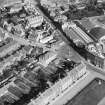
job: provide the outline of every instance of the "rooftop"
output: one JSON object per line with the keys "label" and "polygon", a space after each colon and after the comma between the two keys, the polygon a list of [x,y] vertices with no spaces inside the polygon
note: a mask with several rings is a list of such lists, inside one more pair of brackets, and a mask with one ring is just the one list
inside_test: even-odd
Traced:
{"label": "rooftop", "polygon": [[94,27],[96,28],[92,28],[89,33],[90,33],[90,35],[93,39],[93,40],[97,42],[98,40],[99,42],[99,39],[103,37],[104,35],[105,37],[105,29],[100,27]]}
{"label": "rooftop", "polygon": [[[103,91],[105,87],[105,81],[102,80],[98,78],[95,79],[87,86],[80,92],[72,99],[65,105],[100,105],[99,103],[103,98],[104,96],[105,98],[105,92]],[[101,84],[99,86],[99,82],[100,80]],[[105,105],[103,104],[105,103],[101,104],[102,105]]]}
{"label": "rooftop", "polygon": [[82,26],[87,30],[90,30],[95,27],[95,24],[94,26],[88,18],[85,18],[79,21]]}
{"label": "rooftop", "polygon": [[[15,83],[11,82],[6,85],[3,85],[5,86],[1,88],[0,91],[0,97],[7,93],[8,91],[9,86],[14,84]],[[15,78],[14,77],[14,79],[15,79]]]}

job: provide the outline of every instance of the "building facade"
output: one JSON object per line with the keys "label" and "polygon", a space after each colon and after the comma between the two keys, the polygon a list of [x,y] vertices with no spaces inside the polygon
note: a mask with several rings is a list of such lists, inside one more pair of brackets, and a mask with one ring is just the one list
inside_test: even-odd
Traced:
{"label": "building facade", "polygon": [[38,98],[33,100],[32,98],[31,102],[27,105],[48,105],[53,101],[62,93],[68,88],[71,86],[77,81],[84,75],[88,73],[88,71],[86,69],[86,65],[83,63],[82,63],[79,65],[68,73],[68,74],[65,78],[61,79],[48,89],[43,93],[41,93],[41,94]]}

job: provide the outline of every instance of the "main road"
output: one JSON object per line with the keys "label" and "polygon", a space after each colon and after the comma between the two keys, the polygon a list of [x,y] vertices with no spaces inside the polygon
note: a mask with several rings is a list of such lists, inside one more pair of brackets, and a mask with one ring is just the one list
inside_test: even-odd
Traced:
{"label": "main road", "polygon": [[[42,4],[38,3],[38,5],[37,5],[39,9],[40,13],[42,13],[43,16],[44,14],[44,16],[47,20],[48,21],[54,25],[59,31],[62,38],[67,44],[68,45],[74,50],[74,48],[77,53],[78,51],[76,50],[78,50],[75,46],[73,42],[71,41],[73,40],[68,39],[67,35],[66,34],[62,29],[61,23],[60,25],[59,23],[54,21],[50,16],[49,13],[44,9],[46,8],[42,8],[44,7],[40,5]],[[87,61],[78,53],[77,54],[77,55],[80,59],[86,63],[87,67],[97,72],[105,75],[105,71],[102,69],[95,66],[91,64]],[[83,51],[83,53],[84,53],[84,52]]]}
{"label": "main road", "polygon": [[[90,73],[76,84],[74,84],[76,85],[72,87],[74,88],[69,88],[64,94],[51,104],[52,105],[64,105],[67,101],[71,99],[80,91],[94,79],[96,78],[100,78],[104,80],[105,80],[105,72],[104,70],[97,67],[91,64],[87,61],[79,54],[75,51],[73,51],[77,53],[75,54],[86,64],[87,68],[87,69]],[[60,31],[62,39],[74,50],[75,45],[74,45],[72,41],[68,39],[66,34],[64,33],[60,24],[56,22],[53,21],[53,20],[44,8],[39,4],[38,5],[39,9],[41,10],[43,15],[46,15],[44,16],[49,18],[45,18],[51,21],[50,22]],[[76,48],[75,49],[76,51]]]}

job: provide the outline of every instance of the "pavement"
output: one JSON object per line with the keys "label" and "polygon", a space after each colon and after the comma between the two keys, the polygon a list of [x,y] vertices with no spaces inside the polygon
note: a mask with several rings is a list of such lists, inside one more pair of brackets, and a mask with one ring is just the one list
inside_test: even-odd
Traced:
{"label": "pavement", "polygon": [[[53,101],[55,102],[50,102],[52,103],[48,105],[63,105],[68,102],[68,100],[72,99],[73,97],[85,87],[93,80],[96,78],[100,78],[104,80],[105,80],[105,76],[103,75],[105,75],[105,71],[104,71],[101,69],[97,69],[97,66],[96,68],[93,66],[89,64],[88,63],[89,62],[87,62],[83,59],[82,58],[79,54],[77,54],[81,59],[82,60],[87,63],[86,64],[86,65],[90,67],[86,68],[91,72],[89,73],[76,83],[71,87],[69,88],[62,94],[58,97],[57,96],[56,100]],[[63,34],[61,34],[62,37],[68,45],[70,45],[69,41],[65,38]]]}
{"label": "pavement", "polygon": [[[93,80],[96,78],[99,78],[105,80],[105,71],[101,69],[90,64],[82,58],[79,54],[74,51],[79,58],[83,61],[85,61],[83,62],[87,65],[87,69],[90,73],[77,82],[76,84],[66,90],[65,93],[64,93],[61,95],[55,100],[53,101],[55,102],[51,102],[53,103],[48,105],[64,105],[65,104],[70,100],[76,95],[77,95],[78,91],[79,92],[85,87]],[[105,103],[105,99],[103,99],[101,103]],[[105,105],[105,104],[101,104],[104,105]],[[101,105],[100,103],[99,105]]]}
{"label": "pavement", "polygon": [[97,104],[100,105],[105,105],[105,97]]}
{"label": "pavement", "polygon": [[[93,66],[89,64],[88,65],[88,61],[87,63],[77,52],[76,54],[81,60],[85,62],[87,66],[89,66],[87,69],[91,72],[87,75],[85,76],[87,77],[84,77],[80,80],[74,85],[66,90],[65,93],[64,93],[58,97],[56,98],[57,99],[52,102],[50,102],[52,103],[48,105],[64,105],[65,104],[76,95],[77,95],[78,91],[79,92],[85,87],[93,80],[96,78],[100,78],[105,80],[104,74],[105,76],[105,71],[101,70],[103,69],[98,69],[96,66],[96,68]],[[69,45],[70,45],[70,42],[66,39],[68,38],[64,38],[66,37],[62,34],[61,35],[63,40]]]}

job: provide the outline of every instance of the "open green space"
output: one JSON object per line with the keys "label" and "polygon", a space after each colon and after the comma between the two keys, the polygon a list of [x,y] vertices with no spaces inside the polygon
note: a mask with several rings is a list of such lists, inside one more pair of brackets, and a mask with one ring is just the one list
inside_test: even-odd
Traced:
{"label": "open green space", "polygon": [[105,81],[98,78],[95,79],[87,86],[80,92],[72,99],[65,105],[98,105],[98,104],[105,96]]}

